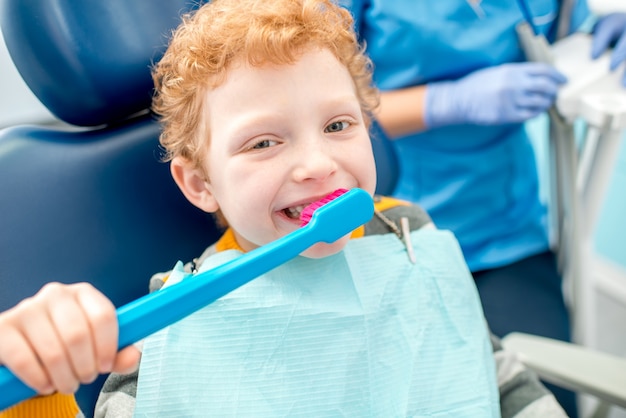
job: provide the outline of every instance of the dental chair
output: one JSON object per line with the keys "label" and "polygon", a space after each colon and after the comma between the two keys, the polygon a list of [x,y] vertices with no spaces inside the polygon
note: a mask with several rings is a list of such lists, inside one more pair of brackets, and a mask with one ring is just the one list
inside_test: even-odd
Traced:
{"label": "dental chair", "polygon": [[[5,310],[35,293],[47,282],[91,282],[119,306],[146,294],[150,276],[155,272],[169,270],[177,260],[190,260],[218,238],[219,232],[210,216],[198,210],[186,201],[170,177],[168,164],[161,162],[158,144],[159,125],[148,110],[151,101],[152,83],[149,67],[164,51],[170,31],[179,23],[179,14],[196,6],[196,1],[174,0],[115,0],[99,2],[68,2],[53,0],[4,0],[0,5],[0,23],[9,52],[21,75],[35,95],[60,120],[55,126],[18,126],[0,130],[0,281],[0,310]],[[76,397],[83,411],[91,415],[104,375],[94,383],[80,387]]]}
{"label": "dental chair", "polygon": [[[161,162],[158,143],[159,125],[149,110],[153,86],[149,66],[158,60],[165,49],[171,31],[179,24],[181,14],[198,6],[197,0],[113,0],[98,2],[68,2],[57,0],[3,0],[0,4],[0,24],[10,55],[22,77],[34,94],[59,121],[51,126],[17,126],[0,130],[0,301],[0,310],[6,310],[25,298],[33,295],[47,282],[90,282],[108,296],[117,307],[147,294],[149,277],[156,272],[169,270],[179,260],[188,261],[197,256],[221,235],[211,217],[188,203],[171,178],[168,164]],[[387,192],[393,187],[395,164],[384,139],[373,140],[380,172],[379,189]],[[88,416],[93,412],[96,399],[106,376],[101,376],[95,383],[81,387],[76,395],[79,405]]]}

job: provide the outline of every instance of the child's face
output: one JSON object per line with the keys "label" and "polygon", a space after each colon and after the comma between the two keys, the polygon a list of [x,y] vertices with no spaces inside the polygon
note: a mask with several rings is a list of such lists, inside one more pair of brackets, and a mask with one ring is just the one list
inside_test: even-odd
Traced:
{"label": "child's face", "polygon": [[[275,240],[300,227],[299,211],[308,204],[316,201],[339,188],[349,189],[359,187],[373,194],[376,180],[374,159],[368,133],[350,75],[347,70],[329,51],[316,49],[306,53],[293,65],[253,67],[237,64],[229,71],[225,82],[206,94],[209,111],[207,117],[211,133],[210,145],[205,156],[208,181],[204,181],[200,208],[210,212],[220,209],[234,232],[240,246],[247,251]],[[310,257],[321,257],[340,251],[348,240],[347,236],[333,244],[317,244],[303,254]]]}

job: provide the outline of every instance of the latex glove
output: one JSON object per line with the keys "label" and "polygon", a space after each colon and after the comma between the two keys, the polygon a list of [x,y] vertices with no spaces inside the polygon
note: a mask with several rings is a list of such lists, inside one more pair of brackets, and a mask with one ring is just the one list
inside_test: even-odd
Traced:
{"label": "latex glove", "polygon": [[[613,44],[615,43],[610,63],[610,69],[615,70],[622,62],[626,60],[626,13],[612,13],[601,18],[596,24],[593,31],[592,50],[591,54],[593,59],[597,58]],[[626,87],[626,72],[622,78],[622,84]]]}
{"label": "latex glove", "polygon": [[428,128],[458,124],[496,125],[522,122],[540,114],[549,108],[555,100],[559,86],[566,82],[566,77],[550,65],[543,63],[520,63],[506,64],[477,71],[456,81],[432,83],[427,85],[424,121]]}

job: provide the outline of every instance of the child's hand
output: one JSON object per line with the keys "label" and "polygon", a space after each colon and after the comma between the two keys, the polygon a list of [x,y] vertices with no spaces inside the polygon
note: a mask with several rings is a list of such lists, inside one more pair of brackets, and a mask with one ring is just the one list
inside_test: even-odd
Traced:
{"label": "child's hand", "polygon": [[117,318],[114,305],[101,293],[88,283],[83,283],[68,285],[55,283],[45,285],[35,296],[24,300],[13,308],[0,314],[0,364],[6,365],[16,376],[39,393],[48,394],[55,392],[72,393],[78,389],[80,383],[90,383],[101,373],[115,372],[128,373],[137,367],[140,356],[139,350],[131,346],[117,353],[118,331]]}

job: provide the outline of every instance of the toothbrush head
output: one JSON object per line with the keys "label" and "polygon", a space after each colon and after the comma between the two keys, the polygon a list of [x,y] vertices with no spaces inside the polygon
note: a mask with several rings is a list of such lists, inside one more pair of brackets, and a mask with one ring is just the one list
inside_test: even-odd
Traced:
{"label": "toothbrush head", "polygon": [[369,193],[362,189],[355,188],[348,191],[341,189],[334,192],[319,201],[312,204],[305,208],[301,217],[304,228],[314,230],[319,242],[331,243],[369,221],[373,217],[374,211],[374,207],[373,200]]}
{"label": "toothbrush head", "polygon": [[347,192],[347,189],[338,189],[323,198],[306,206],[302,212],[300,217],[301,223],[301,227],[307,225],[310,221],[315,211],[326,204]]}

